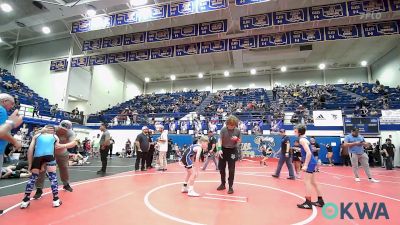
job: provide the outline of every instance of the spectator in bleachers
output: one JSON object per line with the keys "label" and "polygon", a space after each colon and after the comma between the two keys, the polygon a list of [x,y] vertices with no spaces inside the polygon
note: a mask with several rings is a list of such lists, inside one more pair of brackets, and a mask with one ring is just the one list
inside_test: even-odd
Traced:
{"label": "spectator in bleachers", "polygon": [[361,110],[360,108],[360,113],[361,117],[366,117],[368,114],[368,108],[367,110],[366,106],[362,106]]}
{"label": "spectator in bleachers", "polygon": [[50,113],[52,117],[55,117],[58,110],[58,104],[53,105],[50,109]]}
{"label": "spectator in bleachers", "polygon": [[73,111],[72,109],[72,118],[78,118],[80,113],[79,109],[78,108],[77,106]]}
{"label": "spectator in bleachers", "polygon": [[374,116],[373,117],[378,115],[378,113],[375,108],[372,108],[370,112],[369,113],[370,116]]}
{"label": "spectator in bleachers", "polygon": [[256,124],[253,126],[252,133],[256,135],[261,135],[261,133],[262,135],[261,130],[258,124]]}

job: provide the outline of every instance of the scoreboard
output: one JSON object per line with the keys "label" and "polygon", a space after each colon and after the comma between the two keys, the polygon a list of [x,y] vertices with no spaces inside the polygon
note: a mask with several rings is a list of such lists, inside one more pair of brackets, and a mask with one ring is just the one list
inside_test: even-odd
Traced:
{"label": "scoreboard", "polygon": [[344,118],[344,133],[346,134],[350,134],[352,129],[355,128],[353,127],[359,128],[360,134],[379,134],[379,119],[377,118],[368,118],[364,117],[366,118]]}

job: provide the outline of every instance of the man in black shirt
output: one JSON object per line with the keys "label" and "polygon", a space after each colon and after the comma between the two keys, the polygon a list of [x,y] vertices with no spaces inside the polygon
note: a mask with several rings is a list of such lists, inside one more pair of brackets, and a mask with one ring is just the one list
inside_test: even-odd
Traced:
{"label": "man in black shirt", "polygon": [[215,165],[217,171],[218,170],[218,166],[217,161],[215,157],[216,147],[216,139],[213,135],[213,131],[208,131],[209,142],[208,145],[208,152],[205,153],[205,155],[206,159],[203,167],[202,170],[206,170],[207,167],[210,160],[214,160],[213,161]]}
{"label": "man in black shirt", "polygon": [[271,175],[274,176],[272,177],[279,178],[282,167],[284,163],[286,163],[289,173],[289,177],[286,179],[295,180],[294,171],[292,163],[292,155],[290,152],[290,141],[289,137],[285,134],[285,129],[280,129],[280,134],[282,137],[281,146],[280,155],[277,168],[275,174]]}
{"label": "man in black shirt", "polygon": [[155,150],[155,144],[152,139],[152,132],[153,131],[149,130],[148,135],[148,140],[150,145],[148,154],[147,155],[147,160],[146,165],[148,170],[149,169],[153,168],[152,165],[154,152]]}
{"label": "man in black shirt", "polygon": [[146,171],[147,170],[145,166],[148,152],[150,147],[149,140],[147,135],[149,128],[148,130],[147,126],[143,126],[145,127],[142,127],[142,133],[137,136],[135,144],[136,144],[137,150],[137,156],[135,166],[135,171],[138,171],[139,169],[139,164],[141,160],[141,169],[142,171]]}
{"label": "man in black shirt", "polygon": [[393,168],[393,164],[394,154],[395,146],[391,143],[391,139],[387,138],[389,139],[386,139],[386,143],[382,145],[382,151],[381,149],[382,155],[383,157],[386,165],[386,169],[388,170],[392,170]]}

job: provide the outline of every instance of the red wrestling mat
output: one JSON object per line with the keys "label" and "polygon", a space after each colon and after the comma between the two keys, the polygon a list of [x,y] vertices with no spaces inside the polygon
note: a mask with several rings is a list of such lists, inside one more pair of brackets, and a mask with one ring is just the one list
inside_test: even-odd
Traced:
{"label": "red wrestling mat", "polygon": [[[184,169],[176,164],[170,165],[167,172],[158,172],[152,171],[136,173],[130,172],[74,183],[74,193],[68,193],[61,190],[60,195],[63,205],[58,208],[51,208],[52,196],[50,192],[39,200],[32,200],[28,209],[20,210],[18,204],[24,194],[13,195],[0,198],[0,208],[8,210],[0,218],[0,224],[36,225],[51,224],[105,224],[142,224],[160,225],[175,224],[219,224],[223,225],[292,224],[397,224],[400,219],[400,175],[399,170],[387,171],[383,169],[372,169],[375,178],[382,182],[374,184],[367,181],[361,167],[360,172],[362,181],[358,183],[354,181],[350,167],[321,167],[321,172],[317,174],[317,180],[324,195],[324,200],[332,205],[325,210],[318,208],[311,210],[298,209],[296,204],[302,203],[305,189],[302,180],[286,180],[287,171],[284,166],[280,180],[270,177],[276,166],[276,162],[270,162],[268,167],[260,167],[258,161],[245,160],[236,164],[235,191],[234,195],[227,195],[225,191],[216,191],[219,181],[219,173],[215,172],[214,165],[210,165],[207,171],[201,172],[194,189],[202,195],[197,198],[190,198],[180,193],[181,183],[185,176]],[[348,208],[347,214],[342,212],[341,203],[345,207],[352,203]],[[334,219],[327,219],[326,216],[332,216]],[[364,212],[364,219],[360,218]],[[386,213],[390,219],[385,218]],[[369,209],[366,213],[365,206]],[[51,190],[45,189],[46,193]],[[336,211],[338,216],[333,215]]]}

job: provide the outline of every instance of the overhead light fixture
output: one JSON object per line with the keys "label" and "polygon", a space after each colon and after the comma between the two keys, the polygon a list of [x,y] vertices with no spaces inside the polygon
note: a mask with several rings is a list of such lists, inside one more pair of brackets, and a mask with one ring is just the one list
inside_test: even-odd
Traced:
{"label": "overhead light fixture", "polygon": [[287,67],[286,66],[282,66],[280,70],[282,71],[280,72],[286,72],[287,71]]}
{"label": "overhead light fixture", "polygon": [[229,71],[224,71],[224,76],[227,77],[230,75]]}
{"label": "overhead light fixture", "polygon": [[2,38],[0,38],[0,43],[3,42]]}
{"label": "overhead light fixture", "polygon": [[172,81],[176,80],[176,76],[175,75],[171,75],[170,78]]}
{"label": "overhead light fixture", "polygon": [[339,79],[338,82],[339,83],[343,83],[343,79]]}
{"label": "overhead light fixture", "polygon": [[368,65],[368,62],[364,60],[362,61],[361,62],[361,66],[365,67],[366,66]]}
{"label": "overhead light fixture", "polygon": [[183,91],[186,92],[189,90],[187,88],[183,88]]}
{"label": "overhead light fixture", "polygon": [[199,78],[203,78],[203,73],[199,73],[198,76]]}
{"label": "overhead light fixture", "polygon": [[94,6],[90,5],[87,6],[87,10],[86,12],[87,16],[92,17],[96,15],[96,8]]}
{"label": "overhead light fixture", "polygon": [[251,69],[250,72],[251,75],[256,75],[257,71],[256,69]]}
{"label": "overhead light fixture", "polygon": [[150,82],[150,78],[146,77],[145,76],[145,81],[146,83]]}
{"label": "overhead light fixture", "polygon": [[51,31],[49,27],[45,26],[43,27],[42,28],[42,32],[45,34],[49,34]]}
{"label": "overhead light fixture", "polygon": [[307,81],[305,82],[307,86],[308,85],[310,84],[310,81]]}
{"label": "overhead light fixture", "polygon": [[233,85],[228,85],[228,88],[231,89],[233,88]]}
{"label": "overhead light fixture", "polygon": [[250,88],[254,88],[255,86],[254,82],[253,84],[252,82],[250,85]]}
{"label": "overhead light fixture", "polygon": [[327,66],[323,63],[322,63],[320,64],[319,65],[319,69],[324,70],[326,67]]}
{"label": "overhead light fixture", "polygon": [[0,7],[2,10],[3,11],[7,13],[12,11],[13,10],[11,6],[10,5],[6,3],[2,3],[1,5],[0,3]]}
{"label": "overhead light fixture", "polygon": [[130,0],[130,5],[133,6],[140,6],[145,5],[147,4],[147,0]]}

